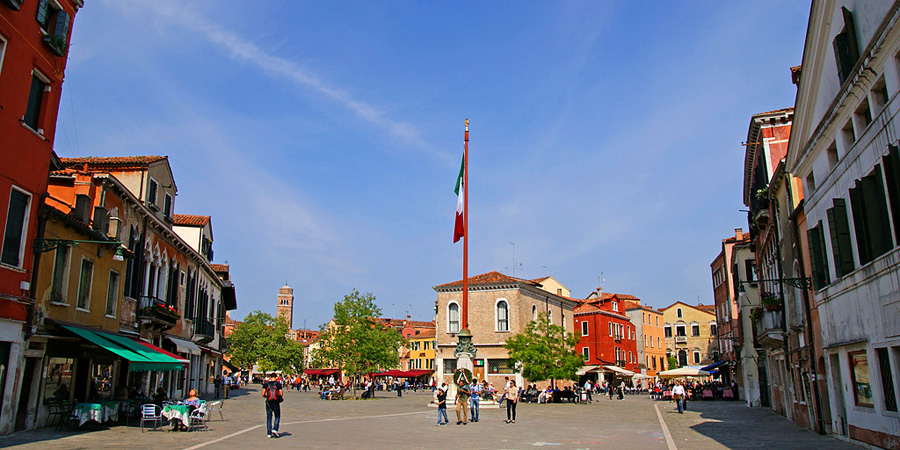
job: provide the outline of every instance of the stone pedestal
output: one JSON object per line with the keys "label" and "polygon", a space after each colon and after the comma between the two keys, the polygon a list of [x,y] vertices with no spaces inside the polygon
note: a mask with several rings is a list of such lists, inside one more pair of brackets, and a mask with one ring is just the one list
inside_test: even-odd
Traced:
{"label": "stone pedestal", "polygon": [[[472,343],[472,337],[471,332],[467,329],[462,329],[458,335],[458,343],[454,353],[456,360],[456,369],[467,369],[474,372],[474,362],[473,360],[477,353],[477,351]],[[455,398],[457,390],[456,382],[450,382],[448,394],[448,403],[455,402]]]}

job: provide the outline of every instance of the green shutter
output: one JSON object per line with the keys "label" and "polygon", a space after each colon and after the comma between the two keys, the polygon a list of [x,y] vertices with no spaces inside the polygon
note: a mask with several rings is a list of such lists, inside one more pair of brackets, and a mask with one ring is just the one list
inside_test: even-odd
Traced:
{"label": "green shutter", "polygon": [[36,16],[36,20],[40,23],[43,28],[46,23],[49,10],[49,0],[39,0],[38,3]]}
{"label": "green shutter", "polygon": [[849,190],[850,200],[855,233],[857,240],[857,248],[859,256],[860,265],[864,265],[872,260],[868,235],[866,228],[865,214],[861,191],[860,187],[854,187]]}
{"label": "green shutter", "polygon": [[885,179],[887,187],[887,194],[891,213],[893,217],[893,227],[895,235],[900,236],[900,150],[897,146],[889,145],[890,152],[882,158],[885,170]]}
{"label": "green shutter", "polygon": [[62,42],[65,42],[67,37],[70,20],[70,17],[66,11],[62,10],[58,10],[56,16],[53,32],[53,35],[57,37],[62,39]]}
{"label": "green shutter", "polygon": [[828,222],[835,264],[836,278],[840,278],[853,271],[855,267],[853,257],[848,220],[846,211],[845,200],[841,198],[833,199],[834,207],[827,210]]}
{"label": "green shutter", "polygon": [[894,247],[891,235],[882,175],[880,165],[876,165],[872,172],[861,180],[862,194],[865,207],[867,229],[871,243],[872,259],[884,254]]}
{"label": "green shutter", "polygon": [[813,281],[814,289],[818,290],[825,286],[823,271],[824,268],[821,256],[823,251],[823,249],[817,236],[818,226],[817,226],[807,230],[807,236],[810,252],[810,256],[813,275]]}

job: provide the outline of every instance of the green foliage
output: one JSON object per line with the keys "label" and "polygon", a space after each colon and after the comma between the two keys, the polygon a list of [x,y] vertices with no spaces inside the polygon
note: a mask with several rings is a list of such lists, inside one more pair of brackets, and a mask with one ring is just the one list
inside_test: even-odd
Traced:
{"label": "green foliage", "polygon": [[372,293],[361,294],[355,289],[334,305],[334,327],[323,326],[319,338],[320,346],[312,353],[313,366],[324,368],[338,368],[355,380],[365,374],[399,366],[399,348],[405,341],[399,332],[376,320],[381,314],[381,309],[374,304],[375,297]]}
{"label": "green foliage", "polygon": [[268,314],[258,311],[254,311],[248,315],[242,323],[236,326],[234,331],[227,340],[229,346],[228,351],[232,363],[243,369],[250,369],[255,363],[263,372],[279,371],[286,373],[296,373],[303,370],[303,347],[298,342],[288,339],[289,326],[284,318],[274,318]]}
{"label": "green foliage", "polygon": [[554,325],[550,323],[545,314],[541,314],[536,321],[531,321],[526,327],[524,332],[513,336],[507,340],[505,347],[509,352],[511,362],[522,367],[522,373],[525,378],[532,382],[547,380],[577,380],[576,372],[584,363],[583,356],[575,351],[575,347],[580,337],[576,334],[567,334],[562,326]]}
{"label": "green foliage", "polygon": [[668,363],[668,370],[674,369],[678,367],[678,362],[676,357],[671,355],[667,357]]}

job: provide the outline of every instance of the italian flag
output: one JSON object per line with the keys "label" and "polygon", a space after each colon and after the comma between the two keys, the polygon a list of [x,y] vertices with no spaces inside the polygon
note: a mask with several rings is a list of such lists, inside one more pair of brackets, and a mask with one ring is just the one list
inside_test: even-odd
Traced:
{"label": "italian flag", "polygon": [[458,199],[456,212],[453,242],[455,243],[465,236],[464,217],[464,196],[465,188],[464,184],[465,166],[465,154],[462,160],[455,189],[455,193],[458,195]]}

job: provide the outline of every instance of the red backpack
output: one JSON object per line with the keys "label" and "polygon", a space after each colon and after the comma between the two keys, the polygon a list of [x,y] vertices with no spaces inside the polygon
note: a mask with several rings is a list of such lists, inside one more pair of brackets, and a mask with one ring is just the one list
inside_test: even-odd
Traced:
{"label": "red backpack", "polygon": [[283,401],[283,397],[282,397],[277,394],[278,390],[275,384],[271,382],[266,385],[265,391],[265,395],[266,401],[271,402],[277,402],[279,403]]}

